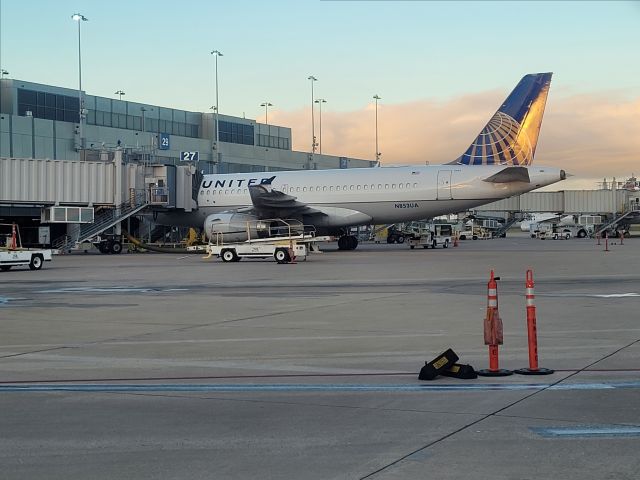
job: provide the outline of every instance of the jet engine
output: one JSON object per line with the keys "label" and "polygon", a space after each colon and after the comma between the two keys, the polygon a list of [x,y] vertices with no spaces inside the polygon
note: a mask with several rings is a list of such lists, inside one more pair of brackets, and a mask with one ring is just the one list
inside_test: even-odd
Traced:
{"label": "jet engine", "polygon": [[210,215],[205,219],[204,226],[204,230],[208,239],[213,242],[242,242],[248,240],[248,238],[263,238],[269,235],[270,225],[269,221],[261,221],[255,215],[240,213],[219,213]]}

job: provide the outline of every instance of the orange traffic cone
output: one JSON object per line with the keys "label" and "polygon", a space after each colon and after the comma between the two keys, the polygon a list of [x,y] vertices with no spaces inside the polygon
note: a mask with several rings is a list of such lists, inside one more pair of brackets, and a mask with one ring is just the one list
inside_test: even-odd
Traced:
{"label": "orange traffic cone", "polygon": [[12,225],[12,235],[11,239],[10,250],[16,250],[17,248],[17,236],[16,225],[14,222]]}
{"label": "orange traffic cone", "polygon": [[526,281],[525,285],[526,291],[526,309],[528,336],[529,364],[529,368],[523,368],[515,370],[515,373],[526,375],[545,375],[554,373],[554,370],[545,368],[539,368],[538,363],[537,338],[536,315],[535,299],[533,273],[530,268],[526,273]]}
{"label": "orange traffic cone", "polygon": [[502,321],[499,315],[498,305],[497,284],[498,277],[494,277],[494,271],[491,269],[490,278],[488,284],[487,307],[487,311],[484,323],[484,343],[489,346],[489,369],[477,370],[477,374],[483,376],[504,376],[513,375],[512,371],[499,368],[499,345],[503,344],[503,326]]}

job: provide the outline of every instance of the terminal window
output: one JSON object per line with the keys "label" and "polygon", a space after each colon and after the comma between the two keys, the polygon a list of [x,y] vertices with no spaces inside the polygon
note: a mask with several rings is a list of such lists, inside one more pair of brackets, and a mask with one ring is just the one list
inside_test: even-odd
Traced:
{"label": "terminal window", "polygon": [[219,121],[219,140],[223,142],[250,145],[254,145],[254,129],[253,125],[249,125],[225,121]]}
{"label": "terminal window", "polygon": [[76,97],[36,91],[27,89],[18,89],[18,115],[23,116],[27,116],[27,112],[31,112],[31,115],[36,118],[69,122],[79,122],[79,99]]}

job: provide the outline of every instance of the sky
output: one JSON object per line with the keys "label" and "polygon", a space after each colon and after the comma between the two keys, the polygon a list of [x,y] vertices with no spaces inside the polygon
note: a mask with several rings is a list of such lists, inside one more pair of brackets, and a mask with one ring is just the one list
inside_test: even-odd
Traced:
{"label": "sky", "polygon": [[[536,72],[554,72],[535,163],[563,168],[574,175],[562,188],[594,188],[604,177],[623,179],[640,170],[640,1],[456,1],[184,0],[180,2],[161,0],[0,0],[0,66],[17,79],[72,88],[78,87],[78,29],[70,15],[80,12],[90,20],[81,24],[83,89],[89,94],[115,98],[114,91],[123,90],[127,100],[202,112],[215,103],[214,49],[224,53],[218,60],[219,113],[265,121],[263,102],[270,102],[268,122],[292,128],[293,149],[309,151],[311,143],[311,82],[307,77],[315,75],[314,98],[326,99],[322,107],[322,153],[370,159],[375,158],[375,107],[373,96],[379,94],[378,113],[379,148],[383,165],[441,163],[452,161],[464,151],[523,75]],[[319,112],[315,109],[315,131],[319,138]]]}

